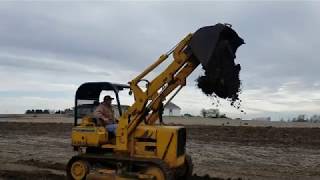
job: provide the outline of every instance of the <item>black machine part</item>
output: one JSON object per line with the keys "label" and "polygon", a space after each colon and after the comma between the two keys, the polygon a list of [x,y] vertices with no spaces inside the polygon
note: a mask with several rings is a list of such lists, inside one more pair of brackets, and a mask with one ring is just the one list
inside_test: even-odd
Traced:
{"label": "black machine part", "polygon": [[244,40],[231,28],[231,25],[219,23],[213,26],[209,26],[203,27],[196,31],[193,35],[190,42],[188,49],[190,49],[192,53],[192,56],[200,62],[205,71],[205,75],[198,78],[198,86],[205,94],[209,95],[213,95],[213,93],[222,98],[228,98],[232,100],[236,100],[240,91],[240,87],[241,83],[239,77],[239,73],[241,68],[240,65],[235,63],[234,60],[236,57],[235,53],[238,47],[244,44]]}

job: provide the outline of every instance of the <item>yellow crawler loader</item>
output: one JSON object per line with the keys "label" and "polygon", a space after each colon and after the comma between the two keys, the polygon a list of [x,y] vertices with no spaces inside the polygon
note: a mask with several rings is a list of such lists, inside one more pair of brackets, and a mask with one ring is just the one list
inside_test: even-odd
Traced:
{"label": "yellow crawler loader", "polygon": [[[186,84],[186,78],[201,64],[205,71],[210,71],[210,65],[214,60],[217,65],[220,60],[217,55],[222,52],[227,57],[234,59],[236,50],[244,42],[228,24],[215,24],[217,25],[202,27],[194,33],[190,33],[184,38],[170,51],[160,56],[160,58],[127,84],[119,84],[107,82],[90,82],[82,84],[78,89],[75,96],[75,101],[74,126],[72,130],[72,145],[77,155],[71,158],[67,165],[67,178],[76,180],[89,179],[124,180],[139,179],[162,180],[187,179],[192,175],[192,162],[190,157],[186,151],[186,128],[182,126],[169,126],[164,124],[162,120],[163,104],[164,102],[168,103]],[[111,135],[104,127],[98,126],[95,117],[89,116],[98,101],[102,91],[110,91],[114,93],[116,98],[118,111],[120,116],[116,131],[116,135]],[[134,96],[134,103],[124,112],[122,112],[119,95],[120,91],[128,89]],[[150,80],[144,79],[146,76],[165,61],[170,61],[168,66],[153,79]],[[140,87],[142,81],[146,82],[146,87]],[[216,69],[218,75],[220,70]],[[85,111],[86,108],[90,110]]]}

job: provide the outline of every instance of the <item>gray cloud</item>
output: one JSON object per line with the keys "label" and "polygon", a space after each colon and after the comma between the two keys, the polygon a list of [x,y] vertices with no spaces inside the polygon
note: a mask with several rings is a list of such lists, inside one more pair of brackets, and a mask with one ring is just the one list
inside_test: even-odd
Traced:
{"label": "gray cloud", "polygon": [[[168,50],[186,35],[202,26],[223,22],[231,23],[240,36],[245,39],[246,44],[241,47],[237,54],[237,60],[242,66],[241,78],[243,83],[243,97],[248,101],[248,108],[255,99],[263,97],[271,104],[276,103],[267,98],[294,98],[291,96],[273,95],[288,83],[295,82],[299,84],[294,87],[288,87],[286,93],[295,94],[302,91],[315,93],[313,99],[317,99],[317,94],[320,72],[318,71],[319,63],[317,52],[320,46],[317,34],[320,30],[320,3],[314,2],[182,2],[96,2],[92,3],[52,2],[32,2],[24,3],[20,2],[6,3],[2,2],[0,8],[0,73],[13,81],[23,82],[25,78],[42,83],[46,82],[78,85],[86,81],[106,81],[127,82],[140,72],[148,65],[154,62],[160,55]],[[187,80],[191,87],[195,85],[194,79],[201,74],[201,67]],[[252,90],[258,93],[266,93],[268,96],[251,95]],[[181,96],[180,102],[184,103]],[[13,86],[11,82],[7,86]]]}

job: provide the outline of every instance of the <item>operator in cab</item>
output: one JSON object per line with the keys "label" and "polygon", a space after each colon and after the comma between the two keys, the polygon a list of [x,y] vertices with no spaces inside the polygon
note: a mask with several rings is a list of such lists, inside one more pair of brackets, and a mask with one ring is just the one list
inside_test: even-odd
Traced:
{"label": "operator in cab", "polygon": [[102,125],[102,126],[106,127],[107,131],[114,134],[115,136],[117,126],[116,121],[112,107],[112,100],[115,99],[108,95],[106,95],[103,100],[97,107],[93,113],[94,117],[98,119],[98,125]]}

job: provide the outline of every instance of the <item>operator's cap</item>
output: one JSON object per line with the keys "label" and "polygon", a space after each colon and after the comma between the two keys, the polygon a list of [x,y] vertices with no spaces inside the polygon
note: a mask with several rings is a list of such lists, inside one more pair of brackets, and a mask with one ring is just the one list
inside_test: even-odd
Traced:
{"label": "operator's cap", "polygon": [[115,99],[110,96],[111,95],[106,95],[105,97],[104,95],[104,100],[112,100]]}

